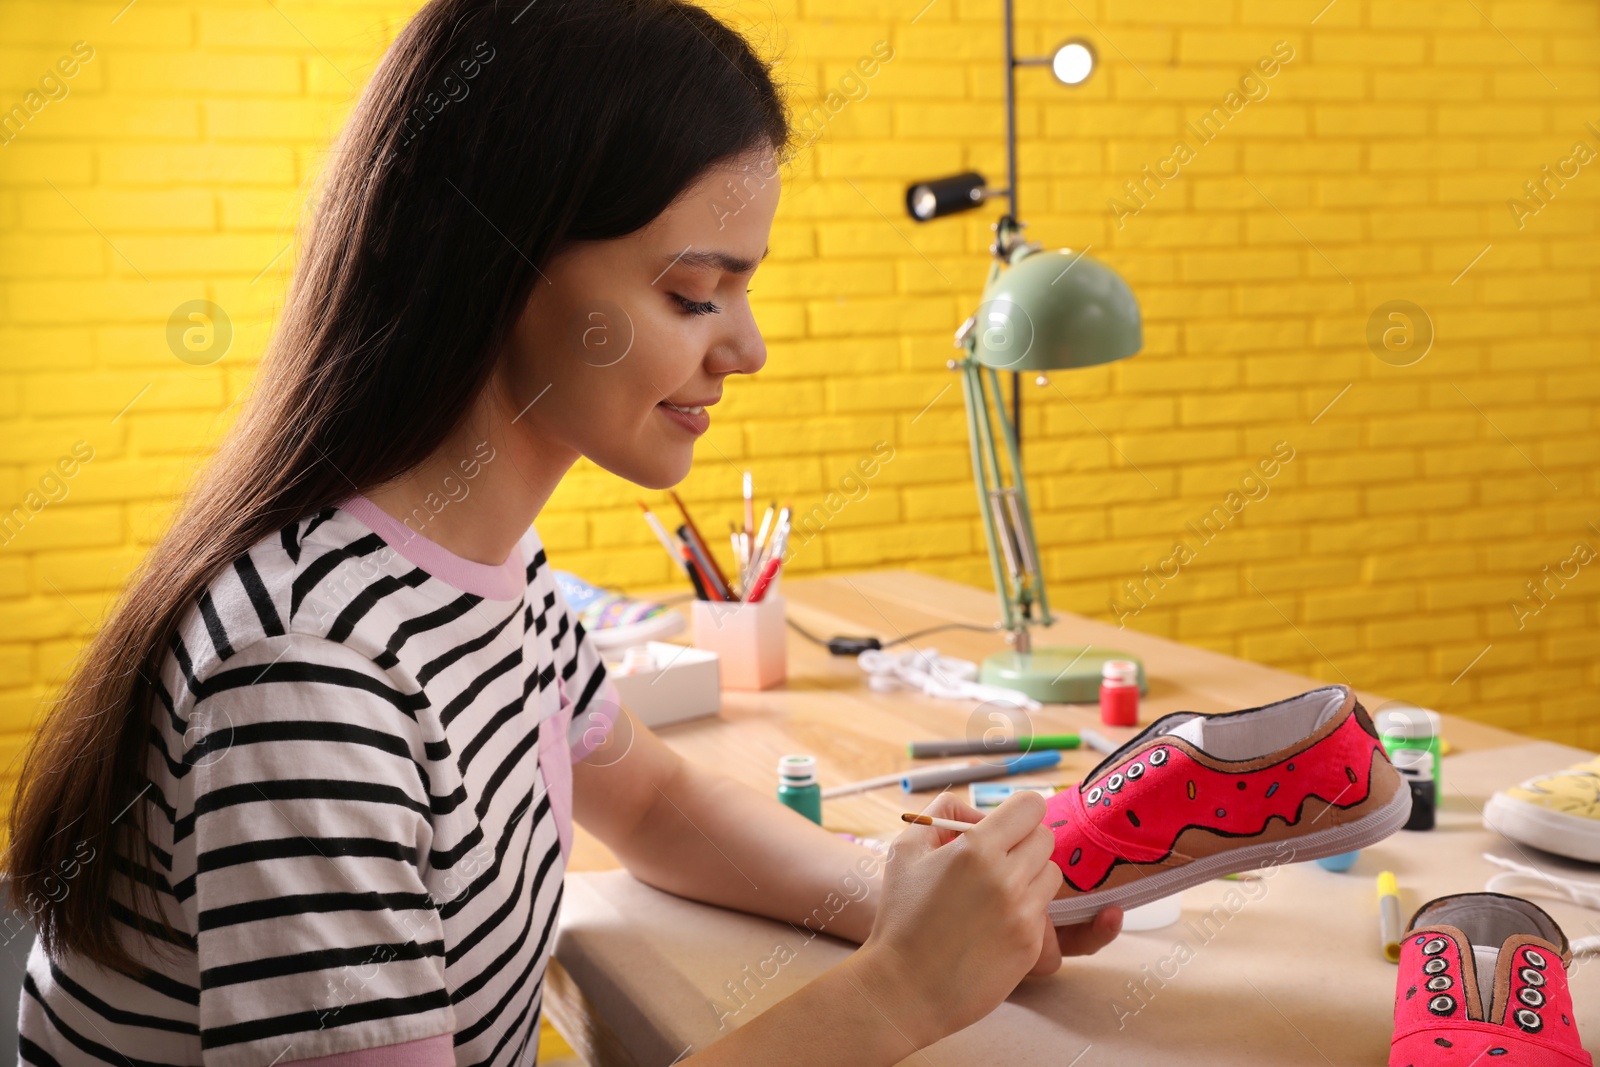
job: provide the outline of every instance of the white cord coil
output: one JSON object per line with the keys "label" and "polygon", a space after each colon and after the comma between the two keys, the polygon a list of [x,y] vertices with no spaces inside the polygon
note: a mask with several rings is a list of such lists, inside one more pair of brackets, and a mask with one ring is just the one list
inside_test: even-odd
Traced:
{"label": "white cord coil", "polygon": [[886,692],[904,688],[922,692],[933,697],[947,699],[973,699],[1003,702],[1030,710],[1038,710],[1042,705],[1019,691],[977,682],[978,665],[971,661],[941,655],[935,650],[921,651],[913,649],[899,653],[869,649],[859,653],[858,663],[867,675],[867,685],[875,691]]}
{"label": "white cord coil", "polygon": [[[1488,878],[1485,891],[1519,895],[1517,888],[1526,894],[1534,887],[1527,883],[1535,883],[1547,895],[1600,911],[1600,882],[1572,878],[1528,865],[1491,853],[1484,853],[1482,858],[1504,870]],[[1574,956],[1600,953],[1600,935],[1570,940],[1570,948]]]}

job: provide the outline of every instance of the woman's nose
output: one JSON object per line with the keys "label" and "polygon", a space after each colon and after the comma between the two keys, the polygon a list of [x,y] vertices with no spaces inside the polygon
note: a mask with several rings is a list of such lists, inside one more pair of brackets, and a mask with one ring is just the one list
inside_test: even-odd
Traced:
{"label": "woman's nose", "polygon": [[767,358],[767,352],[764,339],[757,330],[752,330],[750,338],[740,348],[740,365],[739,369],[740,373],[753,374],[763,368]]}
{"label": "woman's nose", "polygon": [[715,373],[735,373],[754,374],[764,366],[767,356],[766,345],[752,314],[746,309],[736,330],[713,353],[711,370]]}

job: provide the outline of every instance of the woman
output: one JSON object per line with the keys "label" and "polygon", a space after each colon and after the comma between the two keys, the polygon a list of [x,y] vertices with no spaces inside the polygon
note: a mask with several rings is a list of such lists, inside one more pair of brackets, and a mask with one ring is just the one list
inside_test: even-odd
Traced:
{"label": "woman", "polygon": [[[23,1062],[426,1065],[533,1062],[542,988],[575,816],[640,879],[686,897],[800,923],[869,855],[762,796],[683,761],[618,706],[594,649],[566,608],[531,522],[579,456],[646,488],[678,483],[729,375],[756,372],[766,357],[745,293],[767,246],[790,129],[768,69],[733,31],[680,0],[433,0],[402,33],[366,90],[334,155],[276,338],[246,411],[91,645],[28,756],[10,826],[12,887],[40,930],[21,1004]],[[811,984],[684,1062],[888,1064],[988,1013],[1026,973],[1045,973],[1116,936],[1119,914],[1056,932],[1044,911],[1061,882],[1037,795],[1017,796],[959,838],[920,827],[903,832],[880,878],[827,929],[865,946]],[[978,813],[944,797],[931,810],[975,822]]]}

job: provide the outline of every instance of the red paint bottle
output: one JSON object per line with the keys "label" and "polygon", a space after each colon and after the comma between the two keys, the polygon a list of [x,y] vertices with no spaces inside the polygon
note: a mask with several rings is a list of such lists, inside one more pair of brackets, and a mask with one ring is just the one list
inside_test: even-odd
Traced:
{"label": "red paint bottle", "polygon": [[1137,726],[1139,702],[1138,665],[1132,660],[1108,660],[1103,664],[1100,697],[1101,721],[1106,726]]}

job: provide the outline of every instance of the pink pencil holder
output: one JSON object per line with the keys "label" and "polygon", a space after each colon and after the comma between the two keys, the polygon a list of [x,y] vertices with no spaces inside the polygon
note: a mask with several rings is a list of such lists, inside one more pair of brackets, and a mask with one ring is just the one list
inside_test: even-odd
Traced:
{"label": "pink pencil holder", "polygon": [[780,595],[770,594],[754,603],[695,600],[692,606],[693,645],[719,655],[722,688],[732,690],[762,690],[781,684],[786,678],[786,643],[784,603]]}

